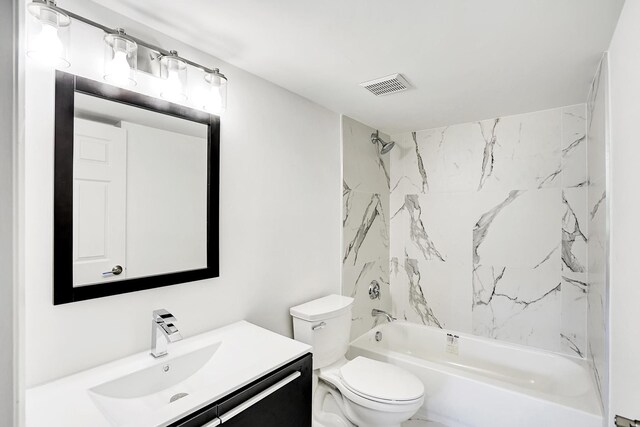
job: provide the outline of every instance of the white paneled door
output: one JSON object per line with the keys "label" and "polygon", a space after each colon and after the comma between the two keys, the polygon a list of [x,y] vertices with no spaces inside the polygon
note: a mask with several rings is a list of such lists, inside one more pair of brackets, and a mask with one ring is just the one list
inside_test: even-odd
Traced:
{"label": "white paneled door", "polygon": [[[127,138],[125,130],[109,125],[76,118],[74,122],[74,137],[73,250],[73,280],[74,286],[121,280],[126,278],[126,186]],[[119,266],[123,271],[119,274],[112,274],[117,271]]]}

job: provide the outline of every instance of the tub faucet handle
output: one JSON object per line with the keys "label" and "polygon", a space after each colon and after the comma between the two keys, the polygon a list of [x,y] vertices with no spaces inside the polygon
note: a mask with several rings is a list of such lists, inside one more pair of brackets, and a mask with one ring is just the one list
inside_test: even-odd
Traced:
{"label": "tub faucet handle", "polygon": [[378,282],[376,280],[372,280],[368,290],[369,296],[372,300],[381,298],[380,286]]}

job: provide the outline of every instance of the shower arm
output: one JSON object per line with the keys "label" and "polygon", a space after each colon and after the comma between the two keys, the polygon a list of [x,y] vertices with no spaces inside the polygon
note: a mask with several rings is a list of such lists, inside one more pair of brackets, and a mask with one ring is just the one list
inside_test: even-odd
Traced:
{"label": "shower arm", "polygon": [[372,132],[371,137],[371,143],[374,144],[378,143],[379,142],[384,142],[379,136],[379,132],[377,129],[374,135]]}

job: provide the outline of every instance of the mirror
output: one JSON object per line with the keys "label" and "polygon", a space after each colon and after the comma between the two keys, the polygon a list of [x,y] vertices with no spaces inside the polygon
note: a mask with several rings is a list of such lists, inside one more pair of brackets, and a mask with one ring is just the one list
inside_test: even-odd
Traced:
{"label": "mirror", "polygon": [[56,81],[54,245],[54,305],[218,276],[218,220],[219,118],[209,114],[58,71]]}

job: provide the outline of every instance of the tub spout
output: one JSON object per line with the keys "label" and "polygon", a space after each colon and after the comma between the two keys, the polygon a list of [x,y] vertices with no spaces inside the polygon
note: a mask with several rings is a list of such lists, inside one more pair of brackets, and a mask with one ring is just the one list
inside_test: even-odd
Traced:
{"label": "tub spout", "polygon": [[391,322],[397,320],[397,319],[390,314],[382,310],[376,309],[374,308],[371,313],[372,317],[384,316],[388,322]]}

